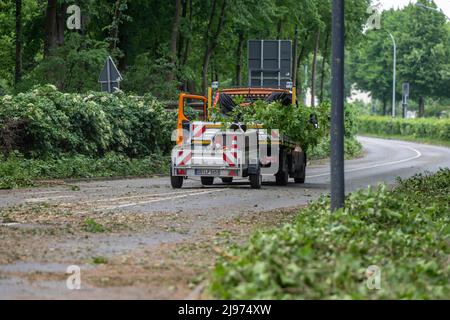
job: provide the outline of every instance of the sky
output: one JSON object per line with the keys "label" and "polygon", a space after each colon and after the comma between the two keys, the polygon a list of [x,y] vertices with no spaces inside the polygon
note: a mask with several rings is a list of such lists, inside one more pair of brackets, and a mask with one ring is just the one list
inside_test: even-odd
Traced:
{"label": "sky", "polygon": [[[394,9],[401,8],[405,6],[411,2],[413,3],[417,2],[414,0],[373,0],[373,4],[379,1],[381,4],[383,9],[387,9],[394,8]],[[434,0],[437,6],[441,9],[442,9],[445,14],[450,17],[450,0]]]}

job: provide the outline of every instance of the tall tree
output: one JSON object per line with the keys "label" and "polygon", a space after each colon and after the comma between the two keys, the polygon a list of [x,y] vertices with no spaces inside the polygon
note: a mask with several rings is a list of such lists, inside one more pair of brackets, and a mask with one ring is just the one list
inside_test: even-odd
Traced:
{"label": "tall tree", "polygon": [[16,10],[15,14],[16,20],[16,43],[15,66],[15,87],[20,82],[22,74],[22,61],[23,49],[23,45],[22,38],[23,40],[22,27],[22,0],[16,0]]}
{"label": "tall tree", "polygon": [[175,6],[174,15],[173,19],[171,32],[170,49],[170,62],[173,68],[170,73],[168,71],[167,81],[172,81],[174,78],[175,68],[177,56],[177,52],[179,35],[180,20],[181,6],[181,0],[175,0]]}
{"label": "tall tree", "polygon": [[[222,0],[221,8],[218,17],[216,17],[216,9],[218,5],[219,0],[213,0],[212,4],[211,9],[209,20],[205,34],[204,45],[204,50],[202,70],[202,90],[203,94],[206,94],[208,77],[208,70],[212,54],[213,54],[218,44],[219,37],[222,33],[226,17],[227,0]],[[216,27],[214,24],[216,20],[218,20]]]}
{"label": "tall tree", "polygon": [[44,52],[44,56],[48,56],[51,50],[59,46],[63,45],[64,41],[65,21],[65,13],[67,9],[68,5],[65,3],[60,3],[56,0],[48,0],[47,5],[45,16],[45,31]]}
{"label": "tall tree", "polygon": [[244,31],[240,30],[238,34],[237,48],[236,51],[236,72],[235,83],[238,87],[242,85],[242,61],[243,49],[245,38]]}
{"label": "tall tree", "polygon": [[320,40],[320,29],[318,29],[316,35],[315,47],[314,49],[312,66],[311,75],[311,106],[314,107],[315,105],[315,101],[316,97],[315,96],[316,78],[316,74],[317,56],[319,50]]}

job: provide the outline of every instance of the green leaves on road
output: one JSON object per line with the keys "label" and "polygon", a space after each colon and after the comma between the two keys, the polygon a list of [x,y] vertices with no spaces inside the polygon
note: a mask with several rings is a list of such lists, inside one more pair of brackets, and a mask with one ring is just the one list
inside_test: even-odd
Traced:
{"label": "green leaves on road", "polygon": [[[384,185],[353,193],[347,199],[346,208],[333,214],[329,213],[329,199],[323,198],[300,211],[295,221],[280,228],[254,234],[245,246],[232,248],[218,261],[212,276],[210,288],[215,297],[226,299],[413,299],[449,298],[450,290],[450,268],[448,263],[450,232],[450,169],[443,169],[434,175],[419,175],[407,180],[400,180],[398,186],[390,192]],[[366,285],[366,269],[374,264],[381,269],[381,290],[370,290]]]}

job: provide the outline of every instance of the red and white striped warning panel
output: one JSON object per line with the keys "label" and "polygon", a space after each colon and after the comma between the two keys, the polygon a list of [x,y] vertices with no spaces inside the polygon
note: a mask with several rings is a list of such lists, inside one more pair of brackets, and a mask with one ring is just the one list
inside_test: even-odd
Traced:
{"label": "red and white striped warning panel", "polygon": [[191,165],[192,155],[192,154],[191,150],[178,150],[175,158],[175,162],[176,166],[187,166]]}
{"label": "red and white striped warning panel", "polygon": [[231,149],[227,150],[229,149],[224,148],[223,153],[223,160],[225,164],[231,167],[233,167],[237,166],[238,162],[238,152],[237,154],[238,149],[237,136],[233,134]]}
{"label": "red and white striped warning panel", "polygon": [[203,136],[206,130],[206,123],[204,122],[193,122],[191,125],[191,137],[194,141],[195,140],[203,139]]}

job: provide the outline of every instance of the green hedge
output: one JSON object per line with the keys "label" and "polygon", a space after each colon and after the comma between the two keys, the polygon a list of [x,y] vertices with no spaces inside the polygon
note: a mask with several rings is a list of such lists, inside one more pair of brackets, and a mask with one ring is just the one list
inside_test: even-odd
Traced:
{"label": "green hedge", "polygon": [[[450,169],[446,168],[431,176],[419,175],[407,180],[399,181],[398,187],[391,192],[385,185],[353,193],[347,197],[346,208],[331,214],[329,199],[324,197],[300,211],[294,222],[272,230],[256,232],[245,246],[232,248],[219,259],[212,276],[210,290],[215,297],[222,299],[432,299],[447,299],[450,294],[450,267],[448,258],[450,254]],[[375,264],[381,271],[381,290],[372,290],[367,287],[367,269]]]}
{"label": "green hedge", "polygon": [[423,118],[417,119],[407,119],[397,118],[393,119],[389,117],[375,116],[361,116],[359,119],[359,132],[363,134],[393,135],[410,136],[415,138],[434,139],[444,141],[450,141],[450,119]]}
{"label": "green hedge", "polygon": [[78,154],[95,157],[100,157],[110,152],[115,152],[131,157],[141,157],[156,153],[168,153],[172,146],[171,133],[175,126],[175,114],[168,112],[153,96],[135,97],[126,95],[122,93],[113,94],[90,92],[86,94],[71,94],[58,92],[55,87],[48,85],[14,96],[5,96],[0,99],[0,148],[2,153],[7,155],[14,151],[18,151],[28,157],[41,159],[61,154]]}
{"label": "green hedge", "polygon": [[137,176],[144,177],[151,176],[155,174],[168,173],[170,160],[168,156],[162,156],[157,154],[141,158],[130,158],[120,154],[113,153],[109,153],[102,157],[91,157],[83,155],[60,155],[56,158],[48,158],[44,160],[36,159],[25,159],[22,154],[12,153],[9,157],[0,162],[0,189],[6,189],[37,186],[43,184],[36,180],[66,179],[77,178],[108,177],[114,177]]}

